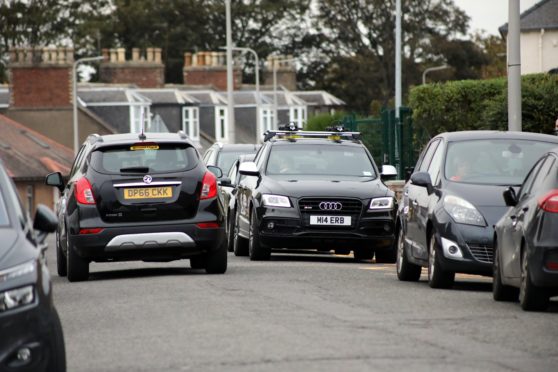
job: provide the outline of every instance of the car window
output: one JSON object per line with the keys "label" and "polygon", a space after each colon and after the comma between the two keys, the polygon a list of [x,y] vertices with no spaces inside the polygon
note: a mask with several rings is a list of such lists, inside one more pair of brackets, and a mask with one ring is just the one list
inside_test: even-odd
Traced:
{"label": "car window", "polygon": [[525,179],[520,190],[518,195],[518,199],[520,199],[524,197],[530,192],[531,188],[532,185],[545,159],[540,159],[535,165],[528,174]]}
{"label": "car window", "polygon": [[70,178],[74,176],[77,171],[81,166],[81,161],[85,153],[86,146],[84,145],[83,145],[78,152],[74,160],[70,174]]}
{"label": "car window", "polygon": [[440,143],[437,147],[435,151],[427,171],[430,175],[431,180],[433,185],[437,185],[440,177],[441,167],[444,157],[445,147]]}
{"label": "car window", "polygon": [[259,170],[260,169],[263,162],[264,156],[263,154],[265,153],[268,146],[262,146],[259,151],[258,151],[255,159],[254,160]]}
{"label": "car window", "polygon": [[29,221],[29,216],[18,194],[17,189],[13,180],[6,175],[0,175],[0,181],[6,180],[7,181],[3,188],[2,187],[3,195],[0,196],[5,199],[1,200],[4,204],[4,208],[7,208],[7,205],[13,206],[16,217],[20,224],[24,230]]}
{"label": "car window", "polygon": [[236,161],[229,171],[228,176],[231,181],[231,184],[234,185],[236,184],[239,161]]}
{"label": "car window", "polygon": [[461,141],[449,143],[445,164],[445,178],[454,182],[478,184],[499,185],[520,185],[535,162],[545,153],[557,145],[554,143],[537,141],[533,140],[505,139],[485,139]]}
{"label": "car window", "polygon": [[10,221],[8,215],[4,199],[1,193],[0,194],[0,227],[10,226]]}
{"label": "car window", "polygon": [[440,142],[440,140],[439,139],[430,143],[430,144],[427,149],[420,165],[417,171],[425,172],[427,171],[430,164],[432,158],[437,147]]}
{"label": "car window", "polygon": [[203,162],[209,165],[211,165],[212,164],[208,164],[208,162],[213,152],[213,148],[212,150],[211,148],[207,150],[203,157]]}
{"label": "car window", "polygon": [[375,177],[376,175],[373,164],[364,147],[348,146],[337,146],[310,144],[289,145],[273,146],[270,152],[267,163],[266,174],[271,175],[317,175],[340,176],[369,177]]}
{"label": "car window", "polygon": [[549,175],[551,169],[554,163],[554,157],[548,155],[540,167],[539,171],[534,179],[530,189],[529,191],[528,191],[530,195],[533,192],[530,190],[535,190],[535,194],[545,193],[550,190],[545,186],[545,182]]}
{"label": "car window", "polygon": [[113,173],[130,172],[149,173],[172,172],[183,171],[191,169],[197,165],[197,159],[196,151],[193,147],[182,144],[144,144],[138,144],[122,145],[111,147],[103,147],[93,152],[91,158],[91,167],[97,171],[103,173]]}
{"label": "car window", "polygon": [[232,164],[242,155],[247,154],[250,152],[242,151],[222,151],[218,154],[217,161],[217,166],[222,170],[224,174],[227,174],[231,168]]}

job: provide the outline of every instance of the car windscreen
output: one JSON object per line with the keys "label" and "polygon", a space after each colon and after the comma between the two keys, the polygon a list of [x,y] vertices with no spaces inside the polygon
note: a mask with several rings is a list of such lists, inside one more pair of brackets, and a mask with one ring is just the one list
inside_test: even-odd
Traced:
{"label": "car windscreen", "polygon": [[239,156],[250,153],[250,151],[221,151],[218,156],[216,165],[222,170],[223,174],[227,174],[234,163],[239,157]]}
{"label": "car windscreen", "polygon": [[455,182],[466,183],[496,185],[520,185],[535,162],[546,152],[557,145],[556,143],[528,140],[506,139],[484,139],[480,140],[463,141],[450,143],[447,150],[445,165],[445,178]]}
{"label": "car windscreen", "polygon": [[194,168],[198,162],[198,158],[195,149],[190,146],[182,144],[169,144],[142,143],[136,144],[121,145],[112,147],[102,147],[95,151],[91,155],[90,164],[92,168],[101,173],[163,173],[184,171]]}
{"label": "car windscreen", "polygon": [[3,196],[2,195],[0,191],[0,227],[10,226],[10,223]]}
{"label": "car windscreen", "polygon": [[364,148],[355,146],[307,144],[293,144],[291,145],[281,145],[272,147],[267,164],[266,173],[270,175],[319,175],[369,177],[376,177],[373,163]]}

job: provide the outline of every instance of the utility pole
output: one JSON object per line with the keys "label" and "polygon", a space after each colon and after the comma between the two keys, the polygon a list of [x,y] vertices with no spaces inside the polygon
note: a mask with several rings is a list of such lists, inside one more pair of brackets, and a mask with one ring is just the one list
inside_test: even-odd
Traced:
{"label": "utility pole", "polygon": [[508,32],[507,43],[508,59],[508,131],[522,131],[521,75],[520,35],[520,0],[509,0],[509,9]]}
{"label": "utility pole", "polygon": [[400,177],[402,176],[401,163],[401,158],[400,154],[401,150],[401,124],[400,111],[402,102],[401,69],[402,35],[401,19],[402,15],[401,4],[401,0],[396,0],[396,14],[395,43],[395,112],[394,139],[393,144],[394,142],[395,165]]}
{"label": "utility pole", "polygon": [[226,42],[227,74],[227,106],[228,128],[228,143],[235,143],[235,125],[234,108],[233,85],[233,68],[232,51],[233,47],[232,42],[232,32],[231,9],[231,0],[225,0],[226,10]]}

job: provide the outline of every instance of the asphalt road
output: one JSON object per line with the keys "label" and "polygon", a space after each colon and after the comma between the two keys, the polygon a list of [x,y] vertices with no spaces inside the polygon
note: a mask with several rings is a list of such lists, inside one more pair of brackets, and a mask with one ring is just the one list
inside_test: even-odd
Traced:
{"label": "asphalt road", "polygon": [[253,262],[229,255],[229,269],[225,275],[207,275],[201,270],[190,270],[188,260],[165,263],[126,263],[92,264],[89,282],[70,283],[56,275],[54,249],[51,243],[48,254],[53,278],[55,302],[63,324],[67,351],[68,371],[315,371],[369,371],[373,370],[454,371],[555,371],[558,364],[558,298],[554,300],[548,313],[525,313],[515,304],[493,302],[491,295],[491,283],[488,278],[460,276],[453,290],[432,290],[426,285],[424,272],[420,283],[402,283],[397,280],[394,266],[371,263],[356,263],[346,256],[307,254],[277,254],[268,262]]}

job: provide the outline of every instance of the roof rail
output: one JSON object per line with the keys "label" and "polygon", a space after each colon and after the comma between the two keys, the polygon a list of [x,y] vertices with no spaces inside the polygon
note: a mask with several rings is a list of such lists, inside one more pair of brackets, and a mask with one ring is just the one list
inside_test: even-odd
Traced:
{"label": "roof rail", "polygon": [[281,139],[286,139],[292,141],[302,138],[313,139],[329,139],[338,142],[342,140],[351,140],[356,141],[360,140],[361,136],[361,132],[348,132],[335,130],[325,131],[300,131],[278,130],[269,130],[264,133],[264,143],[274,138]]}
{"label": "roof rail", "polygon": [[94,134],[90,134],[87,138],[87,140],[89,140],[92,142],[90,143],[103,142],[103,138],[98,134],[96,133],[92,133]]}

